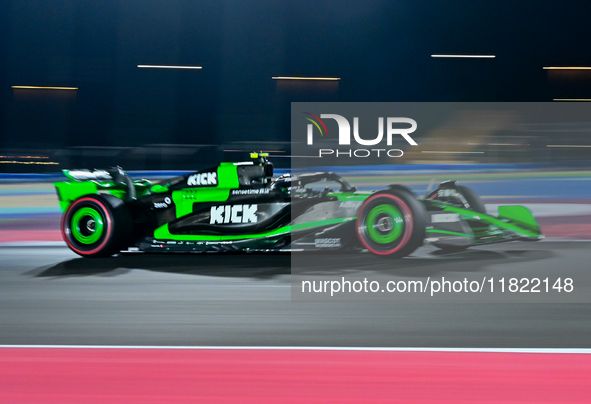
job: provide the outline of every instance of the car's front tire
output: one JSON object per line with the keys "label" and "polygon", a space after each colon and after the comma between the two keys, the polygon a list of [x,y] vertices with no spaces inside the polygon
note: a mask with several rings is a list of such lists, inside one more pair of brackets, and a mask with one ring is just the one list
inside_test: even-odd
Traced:
{"label": "car's front tire", "polygon": [[388,191],[379,192],[372,195],[364,202],[359,211],[356,222],[357,235],[362,245],[374,254],[396,258],[409,255],[417,248],[422,245],[425,236],[426,220],[426,210],[424,206],[411,192],[399,189],[393,189]]}
{"label": "car's front tire", "polygon": [[486,213],[486,209],[484,204],[479,195],[474,191],[470,188],[458,185],[456,187],[457,192],[462,195],[470,207],[470,210],[481,213]]}
{"label": "car's front tire", "polygon": [[123,201],[111,195],[87,195],[81,197],[73,202],[62,217],[61,229],[64,240],[71,249],[78,254],[85,257],[101,257],[110,256],[120,251],[129,239],[132,229],[132,223],[129,212]]}

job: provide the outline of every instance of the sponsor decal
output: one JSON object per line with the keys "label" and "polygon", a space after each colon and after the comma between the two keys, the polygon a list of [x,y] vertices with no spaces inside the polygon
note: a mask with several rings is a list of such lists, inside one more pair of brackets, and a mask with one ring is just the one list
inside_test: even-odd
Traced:
{"label": "sponsor decal", "polygon": [[339,208],[350,209],[356,209],[363,203],[359,201],[347,201],[345,202],[341,202],[339,206]]}
{"label": "sponsor decal", "polygon": [[452,197],[456,195],[457,193],[458,192],[454,189],[439,189],[438,192],[437,191],[439,197]]}
{"label": "sponsor decal", "polygon": [[243,205],[234,205],[212,206],[210,212],[210,224],[226,224],[257,223],[257,216],[258,204],[253,204],[251,205],[245,204]]}
{"label": "sponsor decal", "polygon": [[459,214],[455,213],[447,213],[443,214],[432,214],[431,217],[431,222],[434,223],[446,223],[459,222],[460,220]]}
{"label": "sponsor decal", "polygon": [[341,238],[316,238],[315,241],[315,247],[318,248],[340,248],[341,246]]}
{"label": "sponsor decal", "polygon": [[217,172],[205,172],[201,173],[190,175],[187,180],[187,186],[218,186]]}
{"label": "sponsor decal", "polygon": [[154,202],[153,206],[154,206],[155,209],[164,209],[168,208],[171,204],[172,202],[170,197],[165,197],[163,201],[161,202]]}
{"label": "sponsor decal", "polygon": [[231,195],[254,195],[267,194],[271,191],[270,190],[269,188],[261,188],[257,189],[242,189],[232,190]]}
{"label": "sponsor decal", "polygon": [[[313,145],[313,136],[316,128],[320,135],[328,137],[328,132],[323,119],[331,119],[337,122],[338,128],[338,142],[340,146],[346,145],[357,144],[362,146],[392,146],[392,140],[394,136],[402,136],[411,146],[419,146],[410,135],[417,129],[417,124],[414,119],[402,117],[378,117],[378,133],[376,137],[370,139],[362,138],[359,132],[359,117],[353,117],[353,138],[351,135],[351,125],[348,119],[338,114],[320,114],[320,117],[306,112],[306,114],[314,118],[304,118],[311,122],[307,126],[307,145]],[[319,157],[330,155],[334,157],[338,157],[345,156],[349,157],[366,158],[371,156],[376,157],[381,157],[385,155],[395,158],[403,156],[403,151],[399,149],[378,148],[377,148],[323,149],[318,149]],[[385,137],[385,145],[383,143]]]}

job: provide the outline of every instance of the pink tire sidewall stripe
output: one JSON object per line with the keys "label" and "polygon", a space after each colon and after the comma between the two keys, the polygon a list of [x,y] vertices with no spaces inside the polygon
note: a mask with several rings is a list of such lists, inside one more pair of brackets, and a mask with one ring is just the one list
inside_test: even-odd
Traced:
{"label": "pink tire sidewall stripe", "polygon": [[379,255],[388,255],[396,252],[405,246],[408,242],[412,234],[413,230],[412,212],[410,210],[407,204],[401,199],[394,195],[384,193],[380,193],[372,196],[366,200],[360,209],[360,213],[367,204],[371,203],[371,201],[380,198],[388,198],[393,200],[397,203],[397,207],[403,211],[405,226],[403,238],[399,244],[393,249],[385,252],[381,252],[374,249],[366,242],[360,231],[361,219],[359,214],[356,223],[356,229],[359,239],[365,247],[373,253]]}

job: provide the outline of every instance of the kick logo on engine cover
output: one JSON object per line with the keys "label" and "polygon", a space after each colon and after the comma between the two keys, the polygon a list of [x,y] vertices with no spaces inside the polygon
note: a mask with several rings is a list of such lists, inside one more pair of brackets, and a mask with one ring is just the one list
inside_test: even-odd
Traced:
{"label": "kick logo on engine cover", "polygon": [[205,172],[191,175],[187,178],[187,186],[218,186],[217,172]]}

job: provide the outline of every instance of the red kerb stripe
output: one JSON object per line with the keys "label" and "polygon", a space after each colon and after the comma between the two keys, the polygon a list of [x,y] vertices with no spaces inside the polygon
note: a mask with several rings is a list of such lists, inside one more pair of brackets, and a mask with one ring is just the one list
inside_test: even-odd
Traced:
{"label": "red kerb stripe", "polygon": [[74,404],[163,403],[325,403],[391,403],[395,402],[446,403],[507,402],[516,403],[588,403],[591,396],[591,355],[577,354],[411,352],[361,351],[243,350],[215,350],[3,348],[0,352],[0,402],[13,404],[46,403]]}

